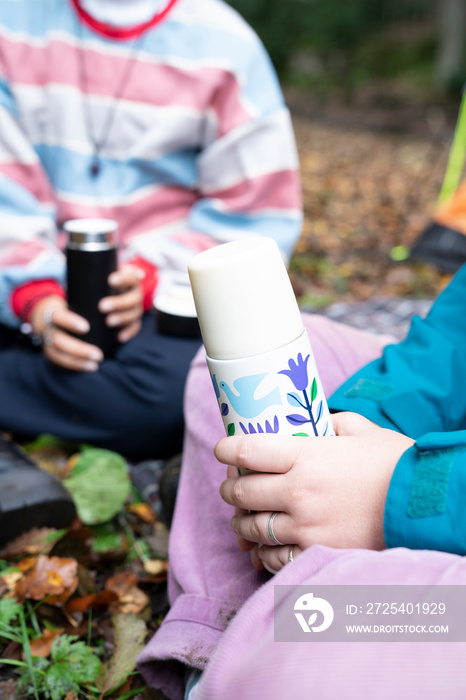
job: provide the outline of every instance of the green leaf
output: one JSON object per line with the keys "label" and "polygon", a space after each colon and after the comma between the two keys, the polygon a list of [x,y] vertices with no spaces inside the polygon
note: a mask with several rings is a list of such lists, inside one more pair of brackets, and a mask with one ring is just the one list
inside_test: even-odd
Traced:
{"label": "green leaf", "polygon": [[77,695],[79,691],[79,686],[94,682],[100,670],[101,663],[91,648],[81,641],[76,642],[77,636],[62,635],[53,642],[49,665],[45,672],[45,677],[43,681],[44,688],[52,700],[62,700],[70,690]]}
{"label": "green leaf", "polygon": [[88,448],[79,458],[70,477],[62,482],[73,497],[81,521],[86,524],[98,524],[107,522],[113,518],[122,507],[131,489],[131,484],[125,459],[117,453],[102,449],[94,448]]}
{"label": "green leaf", "polygon": [[309,437],[309,435],[303,432],[297,432],[299,433],[294,433],[293,436]]}
{"label": "green leaf", "polygon": [[51,434],[43,433],[37,437],[34,441],[25,445],[23,449],[28,453],[31,453],[41,448],[53,446],[62,447],[68,444],[59,438]]}
{"label": "green leaf", "polygon": [[22,643],[24,656],[26,657],[26,661],[28,668],[28,673],[35,699],[38,700],[38,690],[37,686],[36,675],[31,652],[30,641],[26,624],[25,615],[22,605],[19,613],[19,617],[22,635]]}
{"label": "green leaf", "polygon": [[[10,627],[12,623],[16,621],[20,613],[23,609],[23,606],[14,599],[12,598],[2,598],[0,601],[0,624],[6,627]],[[0,634],[1,637],[1,631]]]}
{"label": "green leaf", "polygon": [[38,700],[39,694],[43,692],[44,686],[45,671],[49,665],[49,660],[41,657],[33,657],[30,664],[24,662],[23,671],[19,677],[16,684],[16,689],[17,697],[25,697],[29,698],[33,696]]}
{"label": "green leaf", "polygon": [[120,533],[117,532],[111,523],[106,523],[102,525],[92,528],[92,550],[99,553],[104,553],[121,549],[122,544]]}
{"label": "green leaf", "polygon": [[234,423],[230,423],[227,427],[227,434],[228,436],[232,436],[235,435],[235,425]]}
{"label": "green leaf", "polygon": [[317,395],[317,383],[316,378],[314,378],[312,383],[311,390],[311,402],[314,401]]}
{"label": "green leaf", "polygon": [[112,658],[103,665],[100,673],[95,682],[102,695],[119,687],[127,678],[130,673],[134,670],[137,657],[144,647],[147,630],[145,622],[134,614],[119,614],[112,617],[112,621],[114,628],[114,639],[115,649]]}

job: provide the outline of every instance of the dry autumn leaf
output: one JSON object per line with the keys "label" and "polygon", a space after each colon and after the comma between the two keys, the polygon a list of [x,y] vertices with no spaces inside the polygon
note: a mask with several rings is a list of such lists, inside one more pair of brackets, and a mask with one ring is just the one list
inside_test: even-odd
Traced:
{"label": "dry autumn leaf", "polygon": [[118,596],[116,592],[112,590],[104,590],[103,592],[74,598],[67,604],[67,608],[68,612],[85,612],[92,608],[95,608],[101,606],[106,606],[118,600]]}
{"label": "dry autumn leaf", "polygon": [[2,576],[2,589],[5,585],[6,589],[2,593],[2,597],[13,597],[17,583],[23,578],[23,573],[20,571],[13,571],[8,573],[7,573]]}
{"label": "dry autumn leaf", "polygon": [[77,569],[77,560],[70,558],[39,556],[34,565],[16,585],[16,597],[21,602],[26,599],[41,600],[47,597],[47,603],[54,605],[61,605],[67,601],[74,592],[78,584]]}
{"label": "dry autumn leaf", "polygon": [[[55,630],[45,629],[41,637],[30,642],[31,655],[45,658],[49,656],[51,651],[53,641],[62,634],[65,632],[64,628],[60,628]],[[23,651],[23,659],[27,658]]]}
{"label": "dry autumn leaf", "polygon": [[68,463],[68,459],[66,451],[57,445],[43,445],[29,452],[29,456],[45,471],[58,476],[63,479],[67,477],[69,473]]}
{"label": "dry autumn leaf", "polygon": [[137,576],[133,572],[123,571],[111,577],[107,580],[105,588],[115,592],[118,597],[118,601],[110,604],[110,609],[112,613],[130,613],[139,614],[149,603],[149,598],[144,592],[137,587]]}
{"label": "dry autumn leaf", "polygon": [[101,671],[96,679],[96,684],[101,692],[101,698],[110,691],[120,687],[128,677],[135,667],[137,657],[144,647],[147,632],[145,623],[135,615],[126,614],[112,616],[112,622],[114,630],[114,652],[112,658],[102,666]]}
{"label": "dry autumn leaf", "polygon": [[136,515],[140,519],[144,522],[151,524],[155,522],[156,518],[154,511],[145,503],[135,503],[127,506],[127,511]]}
{"label": "dry autumn leaf", "polygon": [[[160,576],[160,580],[164,580],[168,571],[168,563],[166,560],[154,559],[145,559],[143,563],[144,570],[148,573],[154,576]],[[164,574],[164,576],[160,575]]]}
{"label": "dry autumn leaf", "polygon": [[20,560],[17,565],[23,575],[28,571],[34,567],[37,561],[38,556],[29,556]]}
{"label": "dry autumn leaf", "polygon": [[45,528],[34,528],[27,532],[22,534],[7,544],[0,552],[0,558],[8,560],[27,554],[31,555],[44,554],[48,554],[52,549],[55,544],[56,540],[53,536],[57,533],[56,529],[43,527]]}

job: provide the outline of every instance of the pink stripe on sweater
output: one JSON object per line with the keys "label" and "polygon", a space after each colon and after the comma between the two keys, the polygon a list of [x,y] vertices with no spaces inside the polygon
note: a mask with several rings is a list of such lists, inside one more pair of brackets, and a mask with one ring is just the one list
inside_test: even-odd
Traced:
{"label": "pink stripe on sweater", "polygon": [[67,219],[82,218],[110,218],[118,221],[121,240],[124,245],[134,236],[146,232],[187,217],[192,206],[197,198],[196,194],[181,188],[162,188],[141,200],[131,203],[107,206],[101,205],[90,205],[58,201],[58,221],[60,226]]}
{"label": "pink stripe on sweater", "polygon": [[6,254],[0,256],[0,267],[3,267],[17,265],[26,265],[32,261],[36,256],[48,249],[46,245],[41,241],[36,239],[31,241],[22,242],[15,245],[13,249],[7,250]]}
{"label": "pink stripe on sweater", "polygon": [[[125,86],[124,99],[156,106],[179,106],[201,111],[212,108],[219,119],[222,134],[247,121],[251,117],[240,103],[240,88],[235,76],[221,68],[203,67],[189,69],[137,60],[132,68],[131,78]],[[115,86],[128,65],[128,56],[107,55],[91,49],[86,51],[83,62],[79,60],[78,50],[63,42],[55,40],[45,47],[36,47],[3,38],[6,47],[4,60],[9,59],[4,69],[13,83],[42,86],[48,83],[55,83],[76,88],[90,94],[114,98]]]}
{"label": "pink stripe on sweater", "polygon": [[294,170],[287,170],[264,175],[245,181],[227,189],[209,193],[209,197],[221,199],[227,211],[249,212],[267,209],[301,210],[301,195],[298,172]]}
{"label": "pink stripe on sweater", "polygon": [[172,236],[171,240],[178,243],[194,253],[198,253],[216,246],[218,243],[208,235],[202,233],[191,231],[183,231]]}
{"label": "pink stripe on sweater", "polygon": [[0,165],[0,172],[26,189],[40,202],[49,204],[54,202],[54,195],[49,181],[45,172],[39,163],[33,164],[4,163]]}

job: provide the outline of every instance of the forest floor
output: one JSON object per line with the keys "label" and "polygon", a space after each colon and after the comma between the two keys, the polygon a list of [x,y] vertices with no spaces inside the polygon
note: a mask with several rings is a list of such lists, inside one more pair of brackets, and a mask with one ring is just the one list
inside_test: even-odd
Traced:
{"label": "forest floor", "polygon": [[382,94],[374,88],[369,88],[348,100],[340,96],[323,102],[292,89],[286,90],[285,95],[292,114],[301,167],[305,220],[301,237],[291,264],[291,274],[294,287],[303,309],[319,310],[337,302],[358,303],[376,298],[433,299],[449,278],[433,266],[411,261],[395,262],[391,256],[394,247],[412,245],[431,221],[443,179],[457,115],[457,105],[440,105],[424,100],[405,100]]}

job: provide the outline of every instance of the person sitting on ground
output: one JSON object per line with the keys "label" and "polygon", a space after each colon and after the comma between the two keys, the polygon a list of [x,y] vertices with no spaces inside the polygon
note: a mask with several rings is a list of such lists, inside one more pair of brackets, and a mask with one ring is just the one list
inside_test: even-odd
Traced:
{"label": "person sitting on ground", "polygon": [[[169,584],[171,608],[161,626],[139,658],[139,667],[147,681],[173,700],[185,697],[191,700],[253,700],[258,697],[299,700],[420,698],[458,700],[466,696],[465,643],[408,641],[348,644],[323,642],[314,634],[310,644],[274,642],[274,587],[281,585],[291,586],[284,599],[296,598],[296,586],[407,585],[466,585],[466,517],[463,505],[466,491],[466,331],[465,323],[466,265],[439,296],[426,319],[414,318],[407,338],[399,344],[314,315],[303,315],[334,421],[336,437],[313,438],[267,434],[224,437],[224,427],[202,349],[193,362],[186,386],[186,435],[183,467],[171,534]],[[239,477],[238,467],[251,469],[255,473]],[[277,544],[269,535],[271,517]],[[229,464],[225,481],[223,464]],[[273,577],[264,567],[277,572]]]}
{"label": "person sitting on ground", "polygon": [[[174,275],[186,275],[187,260],[196,252],[253,231],[275,237],[287,261],[299,236],[302,218],[297,154],[289,114],[268,56],[256,35],[234,10],[220,0],[50,0],[6,0],[0,4],[0,164],[2,195],[0,202],[0,428],[17,436],[33,436],[46,432],[70,442],[83,442],[115,450],[134,461],[176,455],[182,447],[183,428],[182,399],[187,370],[201,340],[167,336],[156,331],[150,312],[155,294],[164,292]],[[120,347],[114,359],[104,359],[101,350],[80,338],[88,329],[87,321],[68,310],[66,297],[63,224],[66,220],[97,217],[116,220],[119,226],[121,268],[108,279],[115,294],[99,301],[108,325],[119,329]],[[39,349],[18,342],[18,328],[30,328],[35,338],[47,340]]]}

